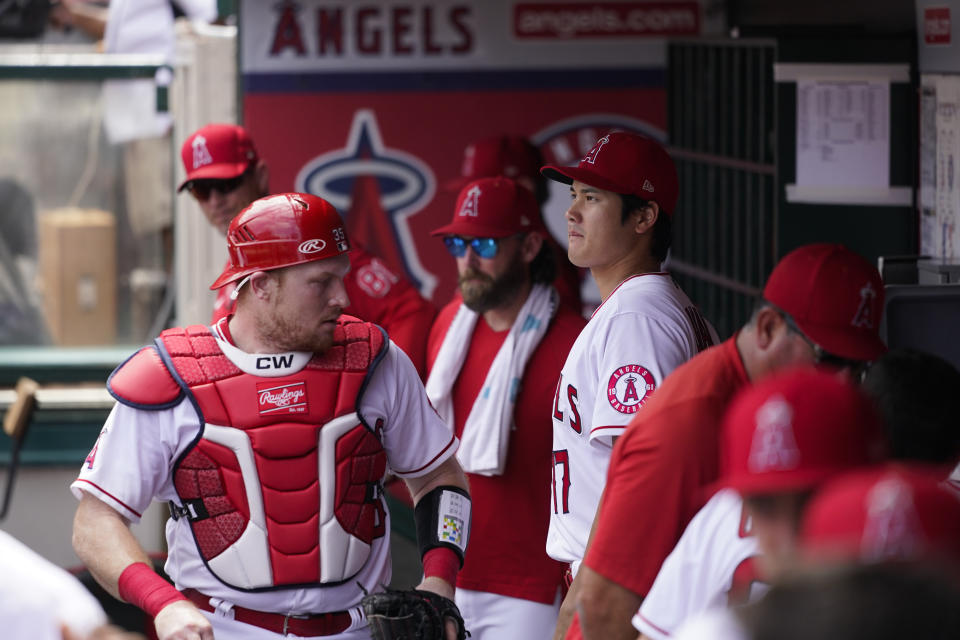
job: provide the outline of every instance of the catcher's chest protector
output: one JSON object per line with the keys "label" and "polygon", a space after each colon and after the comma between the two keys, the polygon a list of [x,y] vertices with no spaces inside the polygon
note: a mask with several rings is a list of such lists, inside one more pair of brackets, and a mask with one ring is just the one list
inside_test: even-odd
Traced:
{"label": "catcher's chest protector", "polygon": [[[385,472],[386,455],[376,434],[361,423],[355,410],[364,385],[386,343],[378,327],[357,321],[344,321],[339,325],[332,348],[296,373],[279,377],[260,377],[244,373],[224,356],[206,326],[164,331],[157,342],[199,407],[204,424],[202,436],[177,462],[174,472],[175,488],[182,502],[178,515],[189,519],[200,552],[211,571],[227,585],[243,590],[343,582],[358,573],[369,555],[373,540],[385,534],[385,511],[378,486]],[[285,362],[265,363],[282,369]]]}

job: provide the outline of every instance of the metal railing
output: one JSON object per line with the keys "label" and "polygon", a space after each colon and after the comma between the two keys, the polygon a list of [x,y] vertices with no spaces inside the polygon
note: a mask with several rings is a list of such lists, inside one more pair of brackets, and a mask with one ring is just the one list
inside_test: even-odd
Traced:
{"label": "metal railing", "polygon": [[676,212],[670,270],[723,338],[733,334],[747,319],[774,260],[776,168],[774,144],[775,122],[773,71],[776,43],[768,40],[700,39],[672,41],[668,47],[668,128],[671,154],[677,165],[680,182],[680,201]]}

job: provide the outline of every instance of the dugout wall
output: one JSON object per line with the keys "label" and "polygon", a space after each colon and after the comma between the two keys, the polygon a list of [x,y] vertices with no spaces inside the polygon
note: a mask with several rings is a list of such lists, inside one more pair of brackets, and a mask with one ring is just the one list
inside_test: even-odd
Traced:
{"label": "dugout wall", "polygon": [[[723,338],[731,336],[748,318],[754,301],[776,262],[793,248],[810,242],[840,242],[875,264],[880,255],[916,254],[918,241],[915,199],[917,143],[916,72],[914,40],[909,36],[869,37],[828,31],[821,38],[796,33],[760,39],[675,40],[668,47],[668,132],[671,153],[677,162],[681,186],[670,269]],[[811,148],[833,162],[824,178],[808,160]],[[811,138],[807,127],[813,122],[829,135]],[[840,96],[847,102],[825,106],[832,96]],[[848,132],[839,125],[852,122]]]}

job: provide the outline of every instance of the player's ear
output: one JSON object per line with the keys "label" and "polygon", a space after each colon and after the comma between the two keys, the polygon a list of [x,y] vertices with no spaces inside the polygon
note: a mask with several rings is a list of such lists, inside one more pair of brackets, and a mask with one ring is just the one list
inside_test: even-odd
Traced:
{"label": "player's ear", "polygon": [[260,299],[269,299],[277,283],[277,279],[273,274],[263,271],[257,271],[249,276],[248,285],[253,295]]}
{"label": "player's ear", "polygon": [[545,241],[543,236],[539,233],[535,232],[531,232],[526,234],[522,239],[521,252],[524,262],[529,263],[533,261],[539,253]]}
{"label": "player's ear", "polygon": [[645,233],[653,229],[660,214],[660,208],[658,203],[651,201],[644,206],[635,211],[635,232],[639,234]]}
{"label": "player's ear", "polygon": [[773,342],[777,335],[785,324],[783,317],[778,310],[771,306],[765,306],[758,311],[755,320],[755,330],[757,342],[757,346],[762,350],[766,350]]}

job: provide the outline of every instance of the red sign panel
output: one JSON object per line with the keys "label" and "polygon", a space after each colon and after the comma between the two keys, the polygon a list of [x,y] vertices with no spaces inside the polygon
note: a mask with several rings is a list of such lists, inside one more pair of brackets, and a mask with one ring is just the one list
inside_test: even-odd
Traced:
{"label": "red sign panel", "polygon": [[951,28],[950,11],[949,7],[929,7],[924,9],[923,29],[924,33],[924,42],[929,45],[949,45],[951,42]]}
{"label": "red sign panel", "polygon": [[698,35],[700,31],[700,5],[696,2],[581,2],[577,3],[522,3],[515,5],[513,13],[513,33],[516,38],[559,39],[611,37],[666,36]]}
{"label": "red sign panel", "polygon": [[[521,135],[540,148],[546,163],[575,165],[603,134],[615,128],[663,138],[666,125],[665,36],[699,34],[702,21],[700,1],[497,3],[486,0],[396,0],[362,3],[345,0],[240,0],[241,49],[244,121],[270,171],[270,192],[301,191],[323,196],[343,213],[351,241],[365,247],[386,269],[370,269],[360,275],[371,296],[385,289],[391,271],[407,277],[418,290],[440,306],[456,292],[456,264],[431,231],[451,221],[457,193],[449,184],[459,177],[465,148],[479,139],[502,135]],[[551,182],[543,209],[546,225],[561,244],[566,242],[565,211],[570,199],[567,185]]]}

